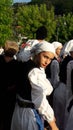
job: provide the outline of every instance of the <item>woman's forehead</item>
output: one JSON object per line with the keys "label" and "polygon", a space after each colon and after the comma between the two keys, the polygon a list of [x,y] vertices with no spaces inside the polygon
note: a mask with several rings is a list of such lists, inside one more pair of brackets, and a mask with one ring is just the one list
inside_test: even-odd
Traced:
{"label": "woman's forehead", "polygon": [[42,54],[50,58],[54,58],[55,54],[54,56],[54,53],[46,51],[39,53]]}

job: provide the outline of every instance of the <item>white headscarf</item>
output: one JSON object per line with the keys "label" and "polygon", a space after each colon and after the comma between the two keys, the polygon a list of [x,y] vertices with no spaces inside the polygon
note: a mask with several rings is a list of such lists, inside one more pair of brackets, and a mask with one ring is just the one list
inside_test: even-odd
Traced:
{"label": "white headscarf", "polygon": [[55,51],[58,47],[62,46],[61,47],[63,46],[62,43],[58,42],[59,41],[55,41],[51,43],[54,45]]}
{"label": "white headscarf", "polygon": [[73,40],[70,40],[66,45],[65,50],[64,51],[68,53],[71,51],[73,51]]}
{"label": "white headscarf", "polygon": [[32,55],[36,55],[39,54],[39,53],[44,51],[51,52],[55,55],[55,51],[54,46],[50,43],[46,41],[42,41],[41,43],[37,44],[31,49],[31,53]]}
{"label": "white headscarf", "polygon": [[18,56],[18,60],[20,60],[24,62],[24,61],[28,61],[29,59],[35,55],[39,54],[41,52],[45,51],[52,52],[55,56],[55,51],[54,46],[50,43],[46,41],[42,41],[41,43],[38,43],[35,45],[29,50],[21,50],[20,53],[19,52],[17,58]]}

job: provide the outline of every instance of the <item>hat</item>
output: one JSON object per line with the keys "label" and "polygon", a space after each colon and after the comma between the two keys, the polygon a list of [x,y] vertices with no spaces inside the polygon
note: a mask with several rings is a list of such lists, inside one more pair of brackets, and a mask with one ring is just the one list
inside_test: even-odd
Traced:
{"label": "hat", "polygon": [[58,47],[62,46],[62,43],[58,42],[59,41],[55,41],[51,43],[54,45],[55,51]]}
{"label": "hat", "polygon": [[19,46],[18,45],[15,41],[11,41],[7,40],[5,43],[4,47],[4,51],[6,55],[11,56],[15,55],[19,50]]}
{"label": "hat", "polygon": [[73,40],[71,40],[66,44],[65,51],[65,52],[69,52],[68,53],[72,51],[73,51]]}
{"label": "hat", "polygon": [[51,52],[55,55],[55,51],[54,46],[50,43],[46,41],[42,41],[42,42],[37,44],[31,49],[31,53],[35,54],[33,55],[39,54],[39,53],[44,51]]}
{"label": "hat", "polygon": [[32,56],[33,59],[33,57],[41,52],[45,51],[52,52],[55,56],[55,51],[54,46],[50,43],[46,41],[43,40],[43,41],[39,43],[39,42],[36,44],[30,49],[26,49],[20,50],[20,51],[17,56],[18,58],[18,60],[22,60],[24,63],[24,61],[28,61]]}
{"label": "hat", "polygon": [[73,45],[70,50],[70,52],[73,52]]}

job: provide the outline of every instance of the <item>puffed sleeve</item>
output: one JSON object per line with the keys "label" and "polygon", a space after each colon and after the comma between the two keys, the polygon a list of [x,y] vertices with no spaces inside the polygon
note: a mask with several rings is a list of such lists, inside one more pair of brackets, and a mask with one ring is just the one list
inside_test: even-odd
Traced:
{"label": "puffed sleeve", "polygon": [[20,61],[25,62],[29,60],[31,56],[30,51],[30,49],[28,49],[28,50],[23,48],[21,49],[20,50],[17,55],[17,60]]}
{"label": "puffed sleeve", "polygon": [[59,81],[59,64],[57,60],[53,60],[51,64],[51,82],[54,88],[56,87],[56,85]]}
{"label": "puffed sleeve", "polygon": [[39,113],[43,115],[44,119],[45,119],[49,122],[54,120],[54,112],[49,103],[46,97],[46,96],[51,94],[53,90],[53,88],[51,84],[48,79],[47,79],[45,74],[44,71],[37,68],[35,68],[29,72],[28,77],[30,81],[31,86],[32,88],[31,89],[31,93],[32,101],[35,105],[36,109],[38,109]]}
{"label": "puffed sleeve", "polygon": [[68,62],[67,67],[67,78],[66,82],[67,86],[67,90],[68,98],[69,98],[73,95],[72,92],[72,83],[73,81],[71,81],[71,76],[73,68],[73,60],[72,60]]}

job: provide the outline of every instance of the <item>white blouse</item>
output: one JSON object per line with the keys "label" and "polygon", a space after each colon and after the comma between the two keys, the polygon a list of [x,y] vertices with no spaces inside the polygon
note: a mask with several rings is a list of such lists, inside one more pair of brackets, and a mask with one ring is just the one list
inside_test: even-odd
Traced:
{"label": "white blouse", "polygon": [[31,86],[32,88],[31,89],[31,93],[32,101],[35,105],[36,109],[38,109],[39,112],[42,116],[43,114],[44,119],[45,119],[49,122],[54,120],[54,112],[49,103],[46,97],[46,96],[51,94],[53,90],[53,88],[50,82],[46,77],[46,75],[44,69],[45,68],[39,68],[41,69],[35,68],[33,69],[29,72],[28,77],[30,81]]}

